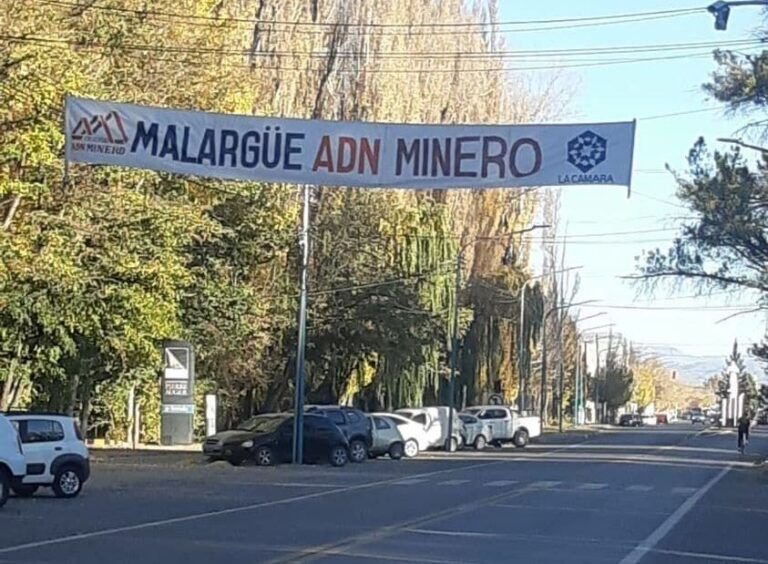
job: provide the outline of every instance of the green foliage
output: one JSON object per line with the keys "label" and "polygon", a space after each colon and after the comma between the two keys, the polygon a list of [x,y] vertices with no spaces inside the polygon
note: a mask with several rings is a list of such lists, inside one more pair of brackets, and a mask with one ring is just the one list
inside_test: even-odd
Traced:
{"label": "green foliage", "polygon": [[[0,13],[0,214],[0,408],[33,406],[78,413],[91,434],[124,441],[127,422],[126,397],[133,386],[142,412],[141,440],[159,441],[158,344],[166,338],[184,338],[195,344],[198,376],[196,434],[201,434],[202,393],[217,392],[224,424],[258,411],[290,407],[296,342],[298,198],[294,187],[266,184],[218,182],[107,167],[72,166],[64,179],[62,109],[67,94],[153,105],[250,114],[410,122],[510,122],[542,118],[520,108],[547,108],[552,99],[532,102],[494,72],[468,72],[474,64],[458,53],[499,51],[499,39],[472,34],[458,37],[383,33],[374,24],[363,39],[341,24],[333,34],[296,34],[284,27],[262,24],[249,31],[242,22],[254,17],[254,1],[215,3],[205,0],[122,1],[122,11],[104,10],[99,2],[73,7],[33,0],[16,0]],[[508,242],[518,261],[502,267],[497,245],[479,245],[468,253],[463,290],[457,296],[452,273],[459,245],[479,237],[494,237],[529,224],[536,211],[537,198],[490,190],[454,194],[318,189],[313,193],[307,375],[310,400],[355,402],[372,408],[447,402],[446,371],[454,303],[460,301],[463,379],[473,389],[486,389],[491,379],[501,379],[514,394],[517,355],[509,322],[497,323],[489,338],[479,338],[487,319],[514,316],[515,306],[502,306],[474,291],[482,280],[516,296],[527,267],[525,242]],[[369,25],[378,21],[479,23],[493,17],[494,2],[474,11],[462,0],[357,2],[340,11],[331,3],[316,6],[314,15],[307,1],[259,0],[264,12],[277,21],[320,21]],[[350,60],[316,59],[318,51],[340,52],[359,41],[366,52],[456,50],[457,56],[443,62],[457,73],[413,75],[413,61],[370,57],[364,63],[377,72],[351,74]],[[542,297],[539,289],[530,292],[523,334],[527,363],[537,339]],[[235,51],[295,52],[288,65],[307,72],[276,71],[273,57],[230,55]],[[159,18],[153,11],[204,15],[217,21]],[[494,358],[489,374],[478,359]],[[151,55],[135,46],[153,45]]]}

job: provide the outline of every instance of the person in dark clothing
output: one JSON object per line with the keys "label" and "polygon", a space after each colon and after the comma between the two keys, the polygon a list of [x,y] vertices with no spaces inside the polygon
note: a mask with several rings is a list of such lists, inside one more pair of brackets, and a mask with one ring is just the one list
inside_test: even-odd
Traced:
{"label": "person in dark clothing", "polygon": [[750,419],[746,414],[739,420],[738,431],[738,449],[741,454],[743,454],[745,450],[746,445],[749,440]]}

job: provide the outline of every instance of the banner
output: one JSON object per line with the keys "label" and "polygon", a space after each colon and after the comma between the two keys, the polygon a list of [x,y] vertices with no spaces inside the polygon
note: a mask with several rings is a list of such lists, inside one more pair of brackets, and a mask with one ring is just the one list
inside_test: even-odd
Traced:
{"label": "banner", "polygon": [[224,179],[301,184],[429,189],[440,188],[480,188],[596,184],[630,186],[635,122],[591,124],[514,125],[418,125],[269,118],[164,109],[68,97],[66,108],[66,158],[71,162],[121,166]]}

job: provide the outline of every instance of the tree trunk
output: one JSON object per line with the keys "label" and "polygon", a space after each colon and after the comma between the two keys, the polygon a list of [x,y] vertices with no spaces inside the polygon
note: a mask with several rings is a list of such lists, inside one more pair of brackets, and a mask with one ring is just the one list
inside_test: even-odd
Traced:
{"label": "tree trunk", "polygon": [[14,195],[10,207],[3,222],[2,226],[2,230],[5,231],[9,229],[20,204],[21,199],[21,195]]}
{"label": "tree trunk", "polygon": [[14,375],[19,358],[21,354],[23,345],[20,340],[17,345],[16,354],[11,360],[7,375],[3,386],[2,395],[0,395],[0,411],[6,411],[14,404],[15,394],[13,393],[15,381]]}
{"label": "tree trunk", "polygon": [[79,373],[75,372],[72,376],[72,379],[70,383],[69,394],[64,407],[65,414],[70,417],[73,416],[77,398],[80,379]]}
{"label": "tree trunk", "polygon": [[86,378],[81,387],[81,407],[79,416],[80,422],[80,427],[85,437],[87,437],[89,426],[89,421],[91,406],[91,402],[92,386],[90,378]]}

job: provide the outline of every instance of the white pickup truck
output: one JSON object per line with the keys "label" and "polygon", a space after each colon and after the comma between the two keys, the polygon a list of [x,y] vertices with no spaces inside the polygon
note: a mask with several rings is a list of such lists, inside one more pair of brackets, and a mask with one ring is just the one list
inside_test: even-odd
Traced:
{"label": "white pickup truck", "polygon": [[464,411],[470,413],[492,428],[492,439],[494,443],[505,443],[512,442],[517,448],[524,448],[532,439],[541,436],[541,419],[537,416],[522,416],[514,409],[506,406],[496,405],[476,406],[468,408]]}

